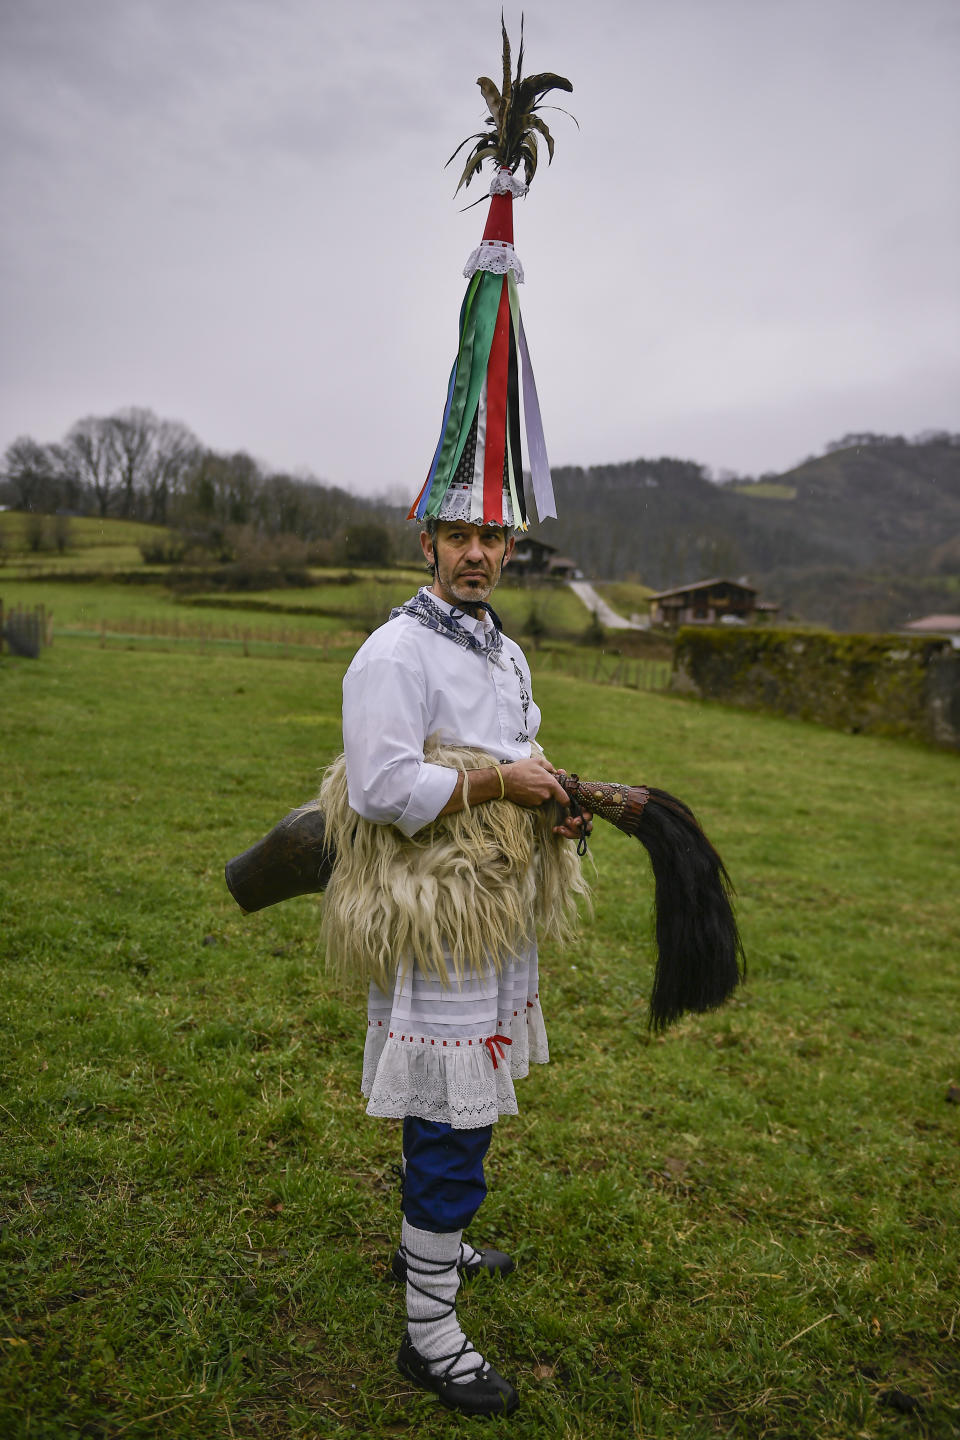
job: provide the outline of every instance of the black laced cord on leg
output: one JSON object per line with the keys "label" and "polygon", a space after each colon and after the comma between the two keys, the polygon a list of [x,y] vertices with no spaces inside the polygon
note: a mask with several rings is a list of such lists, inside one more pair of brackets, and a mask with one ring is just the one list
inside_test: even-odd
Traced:
{"label": "black laced cord on leg", "polygon": [[[457,1262],[437,1261],[418,1256],[411,1257],[409,1250],[401,1244],[400,1250],[407,1264],[407,1282],[415,1291],[440,1309],[440,1313],[427,1317],[415,1319],[408,1316],[408,1329],[416,1325],[429,1326],[456,1313],[456,1301],[447,1301],[411,1278],[412,1275],[439,1278],[452,1270],[456,1274]],[[457,1351],[451,1354],[434,1357],[423,1357],[430,1367],[448,1362],[438,1378],[450,1379],[451,1383],[460,1383],[484,1372],[487,1367],[469,1339],[465,1335],[463,1342]],[[460,1359],[471,1352],[477,1355],[478,1364],[471,1373],[454,1377],[451,1372]]]}

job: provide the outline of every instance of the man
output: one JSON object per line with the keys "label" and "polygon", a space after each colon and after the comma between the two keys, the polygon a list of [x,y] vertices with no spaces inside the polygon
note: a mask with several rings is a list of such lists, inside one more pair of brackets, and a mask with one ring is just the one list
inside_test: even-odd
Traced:
{"label": "man", "polygon": [[539,1002],[534,917],[548,933],[559,933],[582,881],[565,839],[578,839],[590,816],[545,826],[530,817],[569,811],[566,794],[536,743],[541,714],[532,699],[529,666],[487,603],[514,548],[512,527],[527,527],[521,443],[521,393],[532,489],[540,520],[556,514],[536,387],[516,290],[524,271],[514,248],[512,205],[533,180],[540,138],[553,156],[553,141],[538,111],[546,92],[573,86],[552,72],[521,78],[522,44],[513,81],[510,39],[502,25],[503,93],[485,76],[477,81],[490,113],[486,132],[463,143],[473,146],[459,184],[467,186],[489,158],[494,168],[484,235],[463,269],[468,285],[460,311],[458,352],[448,382],[439,442],[409,518],[422,521],[421,544],[434,578],[362,646],[344,678],[344,772],[325,779],[321,802],[338,858],[323,913],[328,959],[371,976],[363,1082],[370,1115],[403,1117],[405,1168],[402,1241],[393,1269],[406,1279],[408,1325],[397,1363],[406,1376],[464,1414],[508,1413],[519,1403],[515,1389],[486,1364],[459,1328],[455,1304],[460,1275],[513,1269],[509,1257],[464,1243],[463,1232],[485,1195],[483,1162],[495,1120],[518,1109],[512,1081],[549,1057]]}
{"label": "man", "polygon": [[[393,1272],[406,1280],[408,1326],[397,1361],[402,1374],[465,1414],[509,1413],[518,1403],[517,1392],[478,1354],[459,1326],[455,1306],[459,1280],[484,1270],[508,1273],[514,1265],[499,1251],[475,1251],[462,1237],[486,1192],[482,1165],[497,1117],[518,1111],[512,1080],[526,1074],[529,1061],[545,1064],[549,1053],[539,1003],[536,942],[530,930],[516,953],[489,956],[466,974],[449,939],[444,940],[447,972],[439,977],[398,958],[393,993],[371,984],[363,1082],[370,1115],[403,1117],[404,1181],[402,1237]],[[531,812],[554,800],[566,808],[568,798],[536,742],[541,713],[532,699],[529,667],[519,647],[504,636],[488,601],[516,543],[507,525],[429,518],[419,539],[434,580],[366,641],[347,671],[342,690],[347,793],[351,810],[376,826],[395,826],[405,837],[429,836],[432,821],[501,801]],[[485,753],[497,762],[461,770],[433,762],[425,752],[431,739]],[[552,826],[557,839],[577,840],[591,825],[587,813]]]}

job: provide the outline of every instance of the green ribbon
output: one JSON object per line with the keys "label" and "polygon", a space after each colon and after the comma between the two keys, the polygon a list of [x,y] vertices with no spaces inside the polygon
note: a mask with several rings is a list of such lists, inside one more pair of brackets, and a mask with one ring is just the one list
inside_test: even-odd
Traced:
{"label": "green ribbon", "polygon": [[438,515],[451,480],[460,461],[479,402],[479,397],[486,374],[504,277],[487,272],[478,272],[471,281],[465,298],[461,340],[453,398],[426,513],[429,517]]}

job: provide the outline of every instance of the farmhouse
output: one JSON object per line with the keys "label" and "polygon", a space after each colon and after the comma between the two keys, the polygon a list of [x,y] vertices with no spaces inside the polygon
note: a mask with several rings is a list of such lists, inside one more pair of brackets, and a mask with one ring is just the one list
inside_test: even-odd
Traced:
{"label": "farmhouse", "polygon": [[516,538],[515,548],[510,563],[516,572],[529,575],[544,575],[548,573],[551,557],[556,556],[556,548],[529,535],[521,535]]}
{"label": "farmhouse", "polygon": [[575,558],[558,555],[555,547],[528,535],[517,536],[514,552],[510,562],[515,574],[530,576],[545,576],[562,579],[579,578],[580,572]]}
{"label": "farmhouse", "polygon": [[575,560],[570,557],[556,555],[550,558],[548,572],[552,578],[569,579],[577,579],[582,578],[582,574]]}
{"label": "farmhouse", "polygon": [[779,607],[775,604],[758,602],[756,589],[741,581],[716,578],[659,592],[650,596],[650,615],[652,624],[673,628],[685,624],[735,622],[745,623],[754,619],[758,612],[775,612]]}

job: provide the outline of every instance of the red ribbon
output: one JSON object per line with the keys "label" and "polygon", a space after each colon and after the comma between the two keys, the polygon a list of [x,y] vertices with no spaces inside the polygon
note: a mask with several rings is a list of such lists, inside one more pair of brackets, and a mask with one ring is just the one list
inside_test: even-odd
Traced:
{"label": "red ribbon", "polygon": [[507,279],[504,275],[487,370],[486,405],[486,426],[483,485],[483,523],[503,524],[503,477],[506,436],[510,316]]}
{"label": "red ribbon", "polygon": [[483,1043],[490,1053],[494,1071],[498,1070],[498,1057],[497,1052],[499,1052],[499,1058],[504,1060],[504,1046],[508,1046],[512,1044],[512,1040],[504,1035],[496,1034],[485,1039]]}

